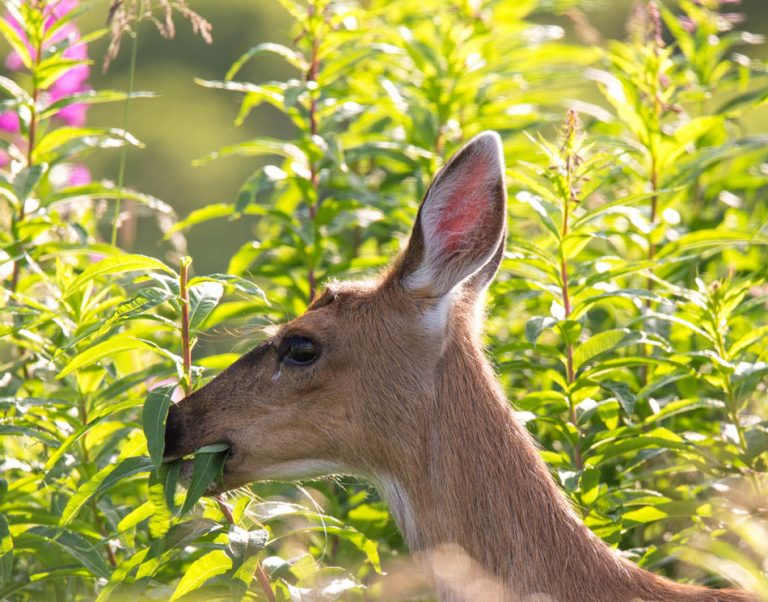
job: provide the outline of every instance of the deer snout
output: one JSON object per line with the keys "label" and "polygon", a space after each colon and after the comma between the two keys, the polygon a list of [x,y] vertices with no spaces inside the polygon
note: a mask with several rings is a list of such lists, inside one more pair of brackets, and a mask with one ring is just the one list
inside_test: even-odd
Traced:
{"label": "deer snout", "polygon": [[190,426],[189,413],[186,408],[177,404],[178,405],[172,405],[168,411],[168,417],[165,422],[165,450],[163,453],[163,461],[168,462],[175,460],[192,453],[202,444],[199,444],[199,437]]}
{"label": "deer snout", "polygon": [[195,405],[193,395],[170,407],[166,421],[165,430],[165,445],[163,457],[163,462],[169,462],[192,454],[202,447],[216,443],[224,443],[230,446],[229,456],[235,453],[234,446],[229,437],[224,435],[219,429],[213,428],[206,412]]}
{"label": "deer snout", "polygon": [[165,445],[163,459],[165,462],[175,460],[195,450],[188,450],[185,445],[184,422],[182,411],[175,405],[171,405],[166,421],[165,430]]}

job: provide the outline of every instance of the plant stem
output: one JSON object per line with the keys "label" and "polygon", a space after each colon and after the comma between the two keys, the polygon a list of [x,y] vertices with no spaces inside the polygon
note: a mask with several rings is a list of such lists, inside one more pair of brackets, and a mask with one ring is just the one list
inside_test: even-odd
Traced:
{"label": "plant stem", "polygon": [[[181,304],[181,326],[183,373],[182,386],[187,396],[192,393],[191,364],[191,348],[189,324],[189,305],[188,282],[189,268],[192,262],[190,257],[186,256],[181,258],[180,264],[179,293]],[[267,576],[260,562],[256,563],[255,574],[269,602],[275,602],[275,598]],[[230,509],[219,495],[215,499],[220,510],[229,524],[234,524],[234,518]]]}
{"label": "plant stem", "polygon": [[[275,597],[270,584],[269,579],[260,562],[257,561],[254,573],[266,597],[269,602],[275,602]],[[216,496],[215,499],[220,510],[229,524],[234,524],[234,518],[230,508],[224,501],[221,496]]]}
{"label": "plant stem", "polygon": [[[577,132],[578,123],[575,111],[571,110],[567,113],[564,141],[562,148],[565,162],[565,180],[559,254],[560,260],[561,294],[565,319],[569,319],[572,313],[569,286],[569,276],[564,244],[569,232],[570,206],[572,202],[577,203],[579,199],[574,180],[574,172],[579,160],[573,147]],[[583,461],[580,449],[580,441],[581,433],[577,423],[576,409],[569,389],[567,397],[570,411],[570,421],[576,432],[576,441],[573,447],[574,463],[577,469],[583,469]],[[566,377],[569,388],[575,380],[575,375],[573,365],[573,346],[567,334],[565,351],[566,357]]]}
{"label": "plant stem", "polygon": [[183,373],[182,386],[187,396],[192,392],[191,365],[191,350],[189,324],[189,309],[188,280],[188,271],[192,261],[190,257],[181,257],[180,266],[179,295],[181,304],[181,326],[182,348]]}
{"label": "plant stem", "polygon": [[[570,421],[577,433],[577,440],[573,447],[574,455],[574,462],[577,469],[583,469],[583,460],[581,454],[579,441],[581,433],[577,423],[577,418],[575,405],[569,390],[567,398],[570,414]],[[565,319],[568,319],[571,314],[571,309],[569,295],[567,264],[564,257],[561,260],[561,278],[562,282],[561,291],[563,302]],[[575,380],[573,364],[573,346],[569,339],[566,344],[566,373],[567,383],[570,387]],[[564,214],[564,219],[568,218]]]}
{"label": "plant stem", "polygon": [[[124,184],[125,168],[127,160],[127,144],[124,144],[121,149],[120,161],[118,174],[117,191],[117,197],[115,201],[111,238],[111,244],[115,247],[117,240],[118,227],[122,198],[122,192]],[[123,131],[127,132],[128,124],[130,97],[134,90],[135,74],[138,41],[138,33],[134,32],[132,39],[132,44],[129,73],[128,94],[124,104],[123,115]]]}
{"label": "plant stem", "polygon": [[[648,251],[647,252],[647,257],[649,261],[654,258],[656,251],[656,245],[653,240],[654,231],[656,226],[658,207],[658,166],[655,152],[651,151],[651,162],[650,181],[651,189],[649,227],[647,238]],[[653,279],[649,276],[647,280],[647,290],[652,291],[654,284]],[[646,305],[650,306],[652,300],[647,298]]]}
{"label": "plant stem", "polygon": [[[319,205],[319,169],[314,160],[310,160],[309,165],[311,186],[313,191],[313,197],[307,200],[309,218],[315,237],[315,245],[319,244],[320,239],[316,223],[317,210]],[[319,41],[315,31],[309,26],[308,31],[311,38],[310,60],[306,76],[306,83],[317,82],[320,66],[319,57]],[[316,91],[309,89],[310,101],[308,111],[310,142],[318,135],[317,101]],[[308,298],[308,303],[312,302],[316,294],[317,284],[317,278],[315,272],[314,259],[310,257],[307,276],[309,289]],[[314,15],[317,8],[313,1],[308,8],[310,18]],[[314,255],[319,256],[317,248]]]}
{"label": "plant stem", "polygon": [[[649,127],[648,150],[650,163],[649,168],[649,179],[651,190],[648,232],[646,239],[647,243],[647,259],[650,263],[655,256],[657,248],[654,239],[658,218],[659,188],[659,175],[660,168],[658,158],[659,154],[658,141],[661,135],[661,123],[665,108],[660,97],[663,86],[662,81],[661,50],[664,46],[660,13],[655,1],[650,1],[647,7],[651,28],[647,34],[647,40],[653,50],[653,73],[650,80],[650,96],[652,104],[652,122]],[[639,368],[640,380],[644,386],[648,383],[649,366],[644,365]],[[642,356],[652,356],[652,348],[647,344],[642,344],[641,349]],[[650,274],[646,281],[646,289],[652,293],[654,286],[654,281]],[[645,302],[646,309],[650,310],[653,301],[649,296]],[[652,273],[652,269],[649,265],[648,271]]]}
{"label": "plant stem", "polygon": [[270,584],[269,579],[260,562],[257,560],[256,567],[254,573],[266,597],[269,602],[275,602],[275,596]]}

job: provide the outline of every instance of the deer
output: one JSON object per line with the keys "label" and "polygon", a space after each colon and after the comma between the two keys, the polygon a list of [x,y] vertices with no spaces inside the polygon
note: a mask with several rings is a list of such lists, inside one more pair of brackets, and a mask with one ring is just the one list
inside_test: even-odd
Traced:
{"label": "deer", "polygon": [[507,207],[502,140],[496,132],[483,132],[464,145],[435,176],[420,206],[408,243],[387,269],[372,281],[330,282],[302,315],[277,328],[269,338],[169,410],[165,434],[165,458],[178,459],[212,442],[229,444],[220,492],[261,480],[304,480],[330,475],[353,475],[370,481],[384,497],[410,550],[422,561],[440,601],[567,602],[730,602],[757,600],[744,592],[680,584],[636,566],[602,541],[585,526],[540,457],[534,439],[516,418],[480,342],[485,292],[500,266],[505,251]]}

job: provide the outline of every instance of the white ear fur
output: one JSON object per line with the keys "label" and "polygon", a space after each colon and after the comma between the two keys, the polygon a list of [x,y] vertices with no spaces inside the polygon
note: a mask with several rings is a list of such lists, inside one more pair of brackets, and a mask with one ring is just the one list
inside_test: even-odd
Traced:
{"label": "white ear fur", "polygon": [[[422,204],[406,255],[401,282],[405,287],[419,296],[436,299],[440,314],[446,313],[450,309],[452,292],[462,282],[483,268],[497,253],[503,233],[506,215],[506,194],[504,184],[504,159],[500,136],[494,132],[484,132],[469,141],[436,176]],[[431,320],[437,324],[444,320]]]}

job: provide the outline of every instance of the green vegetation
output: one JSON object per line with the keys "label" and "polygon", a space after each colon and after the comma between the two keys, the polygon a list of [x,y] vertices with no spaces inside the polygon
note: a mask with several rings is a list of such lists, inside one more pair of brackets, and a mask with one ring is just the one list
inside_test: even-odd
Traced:
{"label": "green vegetation", "polygon": [[[484,129],[498,130],[504,139],[510,200],[508,251],[490,295],[486,339],[509,397],[542,447],[542,454],[590,528],[647,569],[715,586],[730,582],[768,598],[768,400],[768,247],[768,134],[755,131],[753,115],[765,110],[768,88],[765,65],[750,56],[760,37],[737,30],[731,4],[714,0],[638,3],[628,19],[628,40],[602,40],[578,3],[540,0],[372,0],[367,3],[279,0],[293,21],[293,45],[264,44],[248,49],[220,80],[197,82],[240,101],[236,124],[265,103],[292,123],[290,139],[261,137],[213,150],[200,164],[236,156],[266,158],[228,202],[208,205],[179,220],[169,204],[123,185],[125,156],[115,149],[141,143],[120,127],[100,128],[83,124],[83,106],[98,103],[154,103],[147,93],[89,90],[81,77],[72,91],[63,80],[89,63],[81,48],[107,32],[71,33],[77,9],[52,12],[56,2],[5,0],[0,32],[18,60],[14,73],[1,76],[0,207],[0,600],[291,600],[307,594],[347,600],[380,599],[382,571],[408,552],[377,492],[347,477],[307,485],[261,484],[214,499],[201,496],[218,471],[226,451],[217,445],[198,451],[190,489],[177,488],[178,464],[162,465],[163,423],[170,401],[197,387],[261,340],[263,328],[301,313],[325,279],[370,276],[397,252],[432,176],[461,143]],[[196,276],[179,237],[209,220],[236,220],[253,228],[222,273]],[[118,247],[120,207],[142,206],[156,217],[176,253],[159,259]],[[294,72],[285,80],[246,82],[247,67],[274,54]],[[119,183],[81,178],[79,163],[91,153],[113,160]],[[586,43],[564,39],[561,27],[542,24],[569,14]],[[212,332],[234,333],[222,354],[203,343]],[[108,12],[106,1],[87,10]]]}

